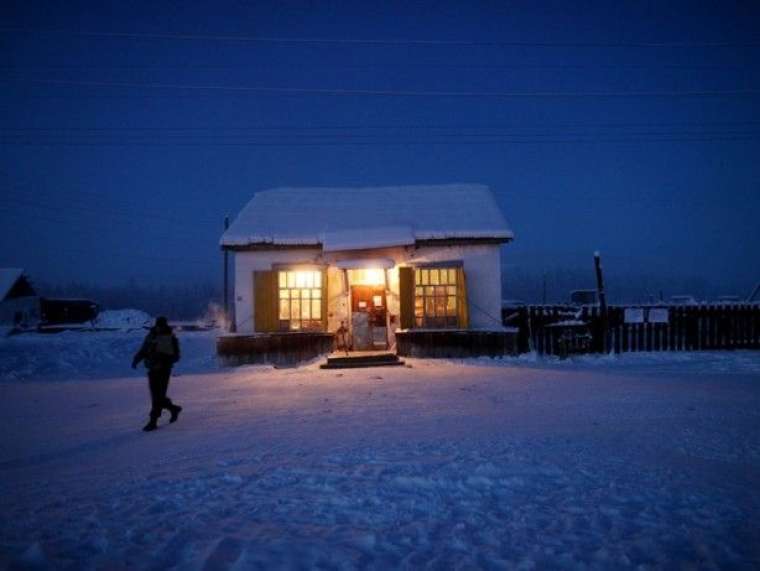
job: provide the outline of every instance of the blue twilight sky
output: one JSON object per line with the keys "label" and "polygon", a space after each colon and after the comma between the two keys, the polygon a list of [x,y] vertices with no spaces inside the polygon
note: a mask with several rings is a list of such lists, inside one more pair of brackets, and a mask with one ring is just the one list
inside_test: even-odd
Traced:
{"label": "blue twilight sky", "polygon": [[256,190],[274,186],[325,186],[476,182],[491,185],[518,239],[504,249],[507,273],[590,267],[593,250],[602,250],[607,272],[630,275],[640,272],[670,278],[701,277],[733,293],[745,293],[760,277],[760,2],[370,2],[16,2],[3,2],[0,20],[0,266],[23,266],[37,280],[121,284],[130,279],[174,283],[218,280],[220,264],[218,241],[224,214],[235,215]]}

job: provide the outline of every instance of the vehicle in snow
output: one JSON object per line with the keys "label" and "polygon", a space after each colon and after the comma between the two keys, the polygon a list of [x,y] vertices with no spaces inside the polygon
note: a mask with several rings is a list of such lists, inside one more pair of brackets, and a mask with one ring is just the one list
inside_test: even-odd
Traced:
{"label": "vehicle in snow", "polygon": [[570,292],[570,303],[573,305],[595,305],[599,303],[598,294],[597,290],[593,289],[585,289],[581,290],[575,290]]}

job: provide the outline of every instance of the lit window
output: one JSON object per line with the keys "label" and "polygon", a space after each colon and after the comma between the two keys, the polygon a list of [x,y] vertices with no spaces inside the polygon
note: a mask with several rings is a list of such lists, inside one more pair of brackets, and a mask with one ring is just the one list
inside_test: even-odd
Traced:
{"label": "lit window", "polygon": [[457,268],[416,268],[415,273],[415,326],[429,328],[458,328]]}
{"label": "lit window", "polygon": [[321,330],[323,326],[322,317],[322,271],[284,270],[278,272],[278,298],[279,330]]}

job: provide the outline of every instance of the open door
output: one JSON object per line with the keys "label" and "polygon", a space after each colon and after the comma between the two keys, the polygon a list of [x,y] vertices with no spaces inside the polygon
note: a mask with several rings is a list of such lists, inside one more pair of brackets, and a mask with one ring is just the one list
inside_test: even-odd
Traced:
{"label": "open door", "polygon": [[387,313],[386,294],[383,286],[356,285],[351,287],[352,323],[353,350],[384,350],[388,348],[387,341]]}

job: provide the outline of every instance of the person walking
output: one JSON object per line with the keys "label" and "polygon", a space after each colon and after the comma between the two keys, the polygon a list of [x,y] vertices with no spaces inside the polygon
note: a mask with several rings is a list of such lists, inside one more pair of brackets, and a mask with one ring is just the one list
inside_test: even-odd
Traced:
{"label": "person walking", "polygon": [[132,369],[136,368],[143,360],[148,371],[148,378],[152,404],[149,421],[144,427],[144,431],[152,431],[158,428],[157,422],[164,408],[170,412],[170,423],[176,422],[182,407],[173,403],[167,396],[168,386],[173,366],[180,358],[179,342],[166,318],[162,316],[156,319],[155,324],[150,330],[132,361]]}

